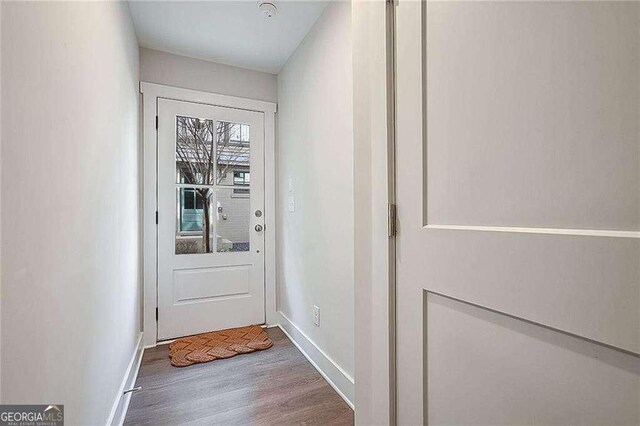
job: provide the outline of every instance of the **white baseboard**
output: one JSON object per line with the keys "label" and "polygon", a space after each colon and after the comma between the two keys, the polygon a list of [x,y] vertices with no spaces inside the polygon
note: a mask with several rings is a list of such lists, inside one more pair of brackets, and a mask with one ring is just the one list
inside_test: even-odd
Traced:
{"label": "white baseboard", "polygon": [[123,425],[128,408],[132,393],[124,394],[123,392],[134,387],[141,363],[144,350],[143,343],[143,333],[140,333],[137,344],[117,394],[106,425],[115,425],[119,426]]}
{"label": "white baseboard", "polygon": [[347,404],[354,410],[354,379],[346,372],[320,348],[301,330],[289,319],[281,312],[279,312],[281,320],[278,326],[301,352],[313,366],[325,379]]}

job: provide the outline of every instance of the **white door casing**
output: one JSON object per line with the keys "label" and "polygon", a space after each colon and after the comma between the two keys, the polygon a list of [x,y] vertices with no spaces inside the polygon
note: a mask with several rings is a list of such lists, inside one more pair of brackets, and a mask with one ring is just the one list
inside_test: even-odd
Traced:
{"label": "white door casing", "polygon": [[401,1],[397,7],[396,38],[398,239],[397,244],[397,424],[640,424],[640,163],[640,4],[633,2],[439,2]]}
{"label": "white door casing", "polygon": [[[165,99],[158,99],[158,306],[158,341],[208,331],[253,324],[265,323],[264,248],[264,229],[255,228],[264,226],[264,115],[259,112]],[[217,223],[227,219],[227,214],[239,214],[235,212],[228,212],[218,199],[223,193],[232,194],[234,189],[228,182],[210,187],[212,191],[212,253],[176,254],[176,237],[180,197],[179,188],[196,188],[194,184],[179,184],[176,180],[176,120],[178,116],[210,120],[214,123],[225,122],[248,125],[250,130],[250,208],[240,214],[249,216],[246,225],[250,241],[249,250],[237,252],[218,250],[231,250],[232,242],[220,236],[216,229]]]}

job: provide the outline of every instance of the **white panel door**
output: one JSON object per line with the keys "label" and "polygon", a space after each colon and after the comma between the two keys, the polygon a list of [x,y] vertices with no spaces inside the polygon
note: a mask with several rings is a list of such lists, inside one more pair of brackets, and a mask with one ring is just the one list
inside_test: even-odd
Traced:
{"label": "white panel door", "polygon": [[162,340],[232,327],[265,323],[264,283],[264,199],[263,168],[264,122],[263,113],[164,99],[158,99],[158,340]]}
{"label": "white panel door", "polygon": [[640,2],[512,2],[400,1],[396,9],[397,85],[397,196],[399,228],[397,247],[397,414],[400,425],[435,424],[640,424],[640,370]]}

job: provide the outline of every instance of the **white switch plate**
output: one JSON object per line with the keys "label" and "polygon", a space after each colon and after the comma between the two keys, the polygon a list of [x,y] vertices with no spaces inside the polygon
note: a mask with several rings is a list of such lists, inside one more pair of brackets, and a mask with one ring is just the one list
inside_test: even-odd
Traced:
{"label": "white switch plate", "polygon": [[314,305],[313,308],[313,321],[316,326],[320,327],[320,309],[318,306]]}
{"label": "white switch plate", "polygon": [[291,192],[293,191],[293,179],[294,178],[290,177],[288,179],[288,191]]}
{"label": "white switch plate", "polygon": [[295,200],[294,196],[289,196],[288,203],[288,208],[289,212],[295,212]]}

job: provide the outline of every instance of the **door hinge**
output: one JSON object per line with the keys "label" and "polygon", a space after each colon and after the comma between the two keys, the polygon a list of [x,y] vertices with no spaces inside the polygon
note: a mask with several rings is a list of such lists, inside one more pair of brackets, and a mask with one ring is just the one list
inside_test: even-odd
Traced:
{"label": "door hinge", "polygon": [[159,310],[157,306],[155,309],[155,313],[156,321],[158,321],[159,315]]}
{"label": "door hinge", "polygon": [[155,121],[155,125],[157,131],[158,128],[158,124],[159,120],[157,115],[156,114]]}
{"label": "door hinge", "polygon": [[396,211],[397,209],[395,204],[388,204],[388,236],[391,237],[395,237],[397,234],[397,213]]}
{"label": "door hinge", "polygon": [[156,211],[155,214],[155,222],[157,226],[159,220],[158,218],[160,216],[158,215],[158,211]]}

